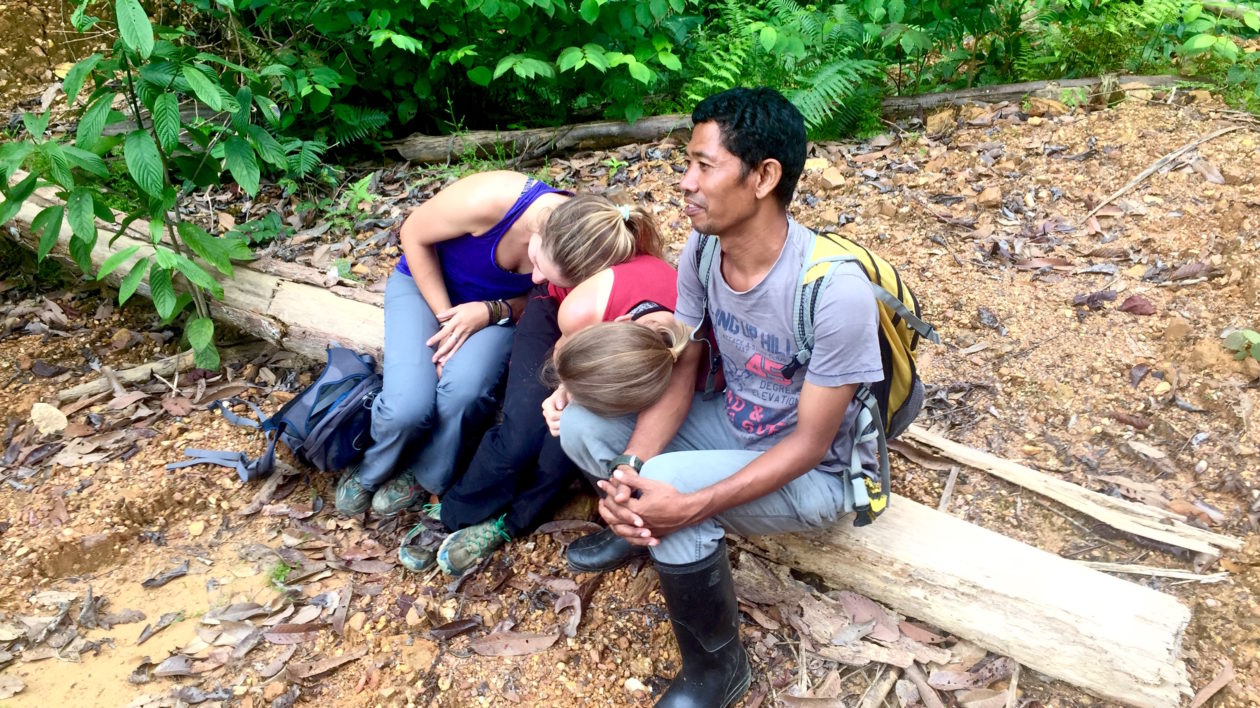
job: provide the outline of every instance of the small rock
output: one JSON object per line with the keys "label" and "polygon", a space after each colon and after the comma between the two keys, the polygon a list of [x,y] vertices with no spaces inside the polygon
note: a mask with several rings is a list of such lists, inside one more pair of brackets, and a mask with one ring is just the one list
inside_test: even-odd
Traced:
{"label": "small rock", "polygon": [[121,328],[110,338],[111,346],[116,350],[121,350],[127,348],[130,344],[134,335],[129,329]]}
{"label": "small rock", "polygon": [[206,523],[202,520],[198,520],[189,524],[188,530],[191,537],[198,537],[205,531]]}
{"label": "small rock", "polygon": [[1170,383],[1166,381],[1161,381],[1154,387],[1154,394],[1157,396],[1161,396],[1168,393],[1172,387]]}
{"label": "small rock", "polygon": [[1201,90],[1192,90],[1188,92],[1188,96],[1191,103],[1201,103],[1210,102],[1212,99],[1211,91]]}
{"label": "small rock", "polygon": [[977,202],[979,206],[989,208],[995,207],[1001,205],[1002,201],[1002,191],[997,187],[986,187],[977,198]]}
{"label": "small rock", "polygon": [[1163,336],[1163,340],[1170,342],[1175,342],[1185,338],[1190,333],[1190,326],[1188,322],[1182,318],[1174,315],[1165,329]]}
{"label": "small rock", "polygon": [[623,685],[626,690],[631,693],[638,692],[646,692],[647,688],[643,682],[636,678],[631,677],[626,679]]}
{"label": "small rock", "polygon": [[1029,98],[1029,103],[1028,114],[1036,116],[1041,116],[1056,117],[1065,115],[1069,112],[1069,108],[1063,103],[1057,100],[1041,97],[1033,97]]}
{"label": "small rock", "polygon": [[266,685],[263,690],[263,700],[269,703],[284,694],[286,687],[284,683],[285,682],[277,681]]}
{"label": "small rock", "polygon": [[361,632],[366,622],[367,618],[365,612],[357,612],[351,616],[347,623],[347,626],[357,632]]}
{"label": "small rock", "polygon": [[1030,116],[1027,121],[1028,126],[1040,126],[1044,121],[1042,117],[1036,116]]}
{"label": "small rock", "polygon": [[813,171],[824,170],[830,166],[830,162],[825,158],[810,158],[805,161],[804,166],[804,171]]}
{"label": "small rock", "polygon": [[926,122],[926,131],[930,134],[937,134],[952,131],[955,126],[955,115],[953,109],[946,109],[930,115]]}
{"label": "small rock", "polygon": [[67,427],[68,419],[58,408],[42,402],[36,402],[31,408],[30,419],[40,433],[46,435],[59,433]]}
{"label": "small rock", "polygon": [[405,621],[408,627],[414,627],[424,622],[414,605],[408,609],[405,619]]}
{"label": "small rock", "polygon": [[828,189],[836,189],[845,186],[845,178],[843,173],[838,167],[832,166],[825,169],[822,174],[823,185]]}

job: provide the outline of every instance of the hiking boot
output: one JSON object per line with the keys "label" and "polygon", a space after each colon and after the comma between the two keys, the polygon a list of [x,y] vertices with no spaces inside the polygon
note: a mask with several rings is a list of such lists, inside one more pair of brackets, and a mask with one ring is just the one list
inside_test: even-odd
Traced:
{"label": "hiking boot", "polygon": [[423,515],[431,519],[439,521],[441,520],[441,502],[435,503],[426,503],[421,507]]}
{"label": "hiking boot", "polygon": [[647,547],[634,545],[618,535],[609,528],[605,528],[574,541],[566,549],[565,555],[568,565],[576,571],[602,573],[617,569],[635,558],[648,556],[649,551]]}
{"label": "hiking boot", "polygon": [[356,516],[364,513],[371,506],[374,494],[360,483],[358,476],[359,466],[353,466],[344,472],[336,489],[335,498],[335,507],[338,512],[346,516]]}
{"label": "hiking boot", "polygon": [[691,564],[673,565],[656,562],[661,594],[665,601],[682,660],[682,666],[657,704],[655,708],[695,708],[699,706],[723,708],[733,705],[746,691],[752,678],[747,654],[739,639],[739,611],[725,542],[722,538],[715,554]]}
{"label": "hiking boot", "polygon": [[428,492],[421,486],[417,484],[409,474],[401,474],[377,489],[370,502],[373,513],[381,517],[391,517],[409,508],[419,500],[428,496]]}
{"label": "hiking boot", "polygon": [[422,572],[431,569],[436,561],[437,549],[446,537],[446,531],[439,521],[426,516],[406,534],[401,543],[398,553],[400,564],[411,571]]}
{"label": "hiking boot", "polygon": [[504,526],[503,516],[495,520],[489,521],[462,529],[451,534],[442,543],[437,552],[437,563],[445,574],[457,577],[463,575],[500,546],[511,539]]}

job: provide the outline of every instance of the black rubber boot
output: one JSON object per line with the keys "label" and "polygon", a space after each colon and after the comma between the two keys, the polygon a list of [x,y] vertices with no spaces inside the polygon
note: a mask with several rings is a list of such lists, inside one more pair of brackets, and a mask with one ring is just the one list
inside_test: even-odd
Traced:
{"label": "black rubber boot", "polygon": [[751,672],[746,652],[739,639],[739,612],[724,538],[713,555],[692,564],[678,565],[656,563],[662,594],[666,602],[682,658],[682,667],[656,706],[660,708],[724,708],[736,702],[750,686]]}
{"label": "black rubber boot", "polygon": [[566,559],[570,567],[581,572],[608,572],[624,565],[634,558],[648,555],[647,547],[633,545],[616,534],[609,527],[578,539],[570,544],[566,551]]}

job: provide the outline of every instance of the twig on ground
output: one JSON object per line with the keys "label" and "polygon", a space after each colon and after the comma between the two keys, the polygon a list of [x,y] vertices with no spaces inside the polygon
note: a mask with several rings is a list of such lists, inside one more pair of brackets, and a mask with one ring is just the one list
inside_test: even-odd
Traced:
{"label": "twig on ground", "polygon": [[960,469],[958,465],[951,466],[949,475],[943,492],[937,510],[941,512],[946,512],[953,492]]}
{"label": "twig on ground", "polygon": [[1016,708],[1017,704],[1017,689],[1021,666],[1017,663],[1012,674],[1008,687],[1006,701],[1006,708]]}
{"label": "twig on ground", "polygon": [[1179,156],[1198,146],[1223,135],[1243,128],[1243,125],[1234,125],[1215,131],[1190,142],[1165,155],[1158,160],[1115,192],[1101,201],[1082,218],[1078,225],[1081,225],[1105,206],[1137,186]]}
{"label": "twig on ground", "polygon": [[944,705],[935,690],[929,684],[927,678],[916,662],[912,663],[905,670],[905,675],[918,689],[920,694],[920,698],[927,708],[944,708]]}
{"label": "twig on ground", "polygon": [[888,694],[893,688],[901,673],[899,668],[892,666],[884,666],[871,685],[863,695],[857,708],[878,708],[883,705]]}

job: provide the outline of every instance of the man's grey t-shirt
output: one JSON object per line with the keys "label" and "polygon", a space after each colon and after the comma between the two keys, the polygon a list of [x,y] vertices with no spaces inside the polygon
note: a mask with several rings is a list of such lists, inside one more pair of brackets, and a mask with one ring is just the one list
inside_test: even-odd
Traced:
{"label": "man's grey t-shirt", "polygon": [[[801,270],[808,256],[812,233],[789,217],[787,239],[776,263],[761,282],[744,293],[732,290],[721,275],[721,253],[713,259],[709,290],[709,307],[727,386],[725,402],[728,418],[746,449],[767,450],[788,435],[797,424],[798,404],[804,380],[824,388],[856,383],[874,383],[884,379],[878,339],[878,310],[869,281],[859,265],[847,263],[838,266],[815,309],[815,345],[804,375],[798,372],[790,381],[781,374],[796,352],[792,314]],[[697,233],[693,231],[679,259],[677,319],[692,328],[703,322],[703,296],[696,266]],[[848,468],[859,404],[852,402],[830,450],[818,468],[834,472]],[[870,440],[860,451],[865,470],[878,471],[876,442]]]}

